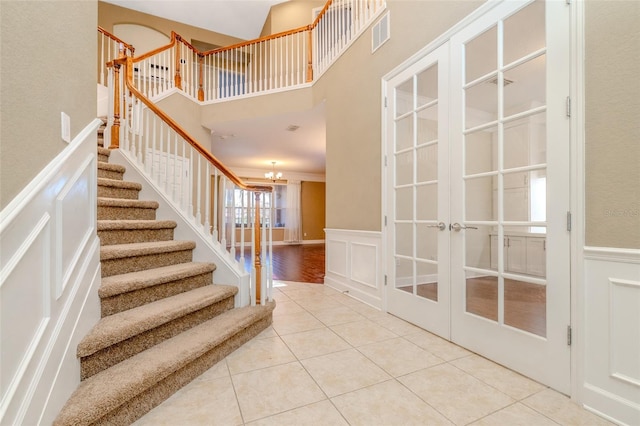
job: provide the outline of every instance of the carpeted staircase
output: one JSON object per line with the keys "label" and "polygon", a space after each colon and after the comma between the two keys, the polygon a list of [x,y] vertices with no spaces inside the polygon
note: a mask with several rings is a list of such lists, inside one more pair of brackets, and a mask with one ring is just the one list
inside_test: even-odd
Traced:
{"label": "carpeted staircase", "polygon": [[[130,424],[271,324],[274,302],[264,306],[233,308],[237,287],[213,284],[214,263],[192,262],[193,241],[173,241],[175,221],[156,220],[157,202],[137,200],[141,185],[123,180],[125,167],[108,163],[110,150],[98,147],[98,190],[97,229],[101,244],[101,262],[102,278],[99,294],[102,318],[78,346],[77,353],[81,367],[81,383],[58,415],[54,425]],[[102,128],[98,138],[101,145]]]}

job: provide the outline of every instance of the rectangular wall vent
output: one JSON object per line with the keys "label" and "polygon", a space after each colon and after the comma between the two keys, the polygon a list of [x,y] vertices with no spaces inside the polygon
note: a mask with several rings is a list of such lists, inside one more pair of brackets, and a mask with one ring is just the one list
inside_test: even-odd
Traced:
{"label": "rectangular wall vent", "polygon": [[390,38],[390,19],[389,12],[387,12],[378,20],[372,28],[372,53],[376,51],[383,44]]}

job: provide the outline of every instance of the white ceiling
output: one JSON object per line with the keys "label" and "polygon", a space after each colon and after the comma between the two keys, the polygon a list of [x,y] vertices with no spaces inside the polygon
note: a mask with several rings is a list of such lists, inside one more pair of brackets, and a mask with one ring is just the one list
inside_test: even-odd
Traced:
{"label": "white ceiling", "polygon": [[[324,107],[324,102],[310,110],[254,119],[213,124],[212,132],[211,152],[233,170],[244,169],[257,169],[267,171],[271,170],[272,162],[276,162],[276,171],[284,172],[284,178],[287,179],[287,172],[308,173],[324,175],[325,171],[326,133]],[[287,130],[291,126],[300,126],[294,131]]]}
{"label": "white ceiling", "polygon": [[287,0],[101,0],[106,2],[130,9],[201,28],[247,40],[259,38],[271,6]]}

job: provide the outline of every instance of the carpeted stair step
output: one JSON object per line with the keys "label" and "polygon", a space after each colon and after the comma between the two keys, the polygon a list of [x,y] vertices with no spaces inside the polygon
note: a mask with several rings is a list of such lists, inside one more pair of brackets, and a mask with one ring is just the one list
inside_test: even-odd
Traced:
{"label": "carpeted stair step", "polygon": [[109,149],[98,146],[98,162],[108,162],[109,160],[110,155],[111,151]]}
{"label": "carpeted stair step", "polygon": [[234,309],[205,322],[128,359],[81,382],[78,388],[69,399],[54,422],[54,426],[69,425],[130,424],[159,404],[179,389],[270,325],[275,302],[267,305]]}
{"label": "carpeted stair step", "polygon": [[98,171],[97,172],[97,177],[100,178],[119,180],[123,180],[123,176],[126,170],[126,167],[117,164],[113,164],[106,162],[100,162],[100,160],[97,164]]}
{"label": "carpeted stair step", "polygon": [[195,242],[191,241],[161,241],[159,242],[151,242],[102,246],[100,250],[102,277],[150,269],[182,263],[192,262],[192,251],[196,246]]}
{"label": "carpeted stair step", "polygon": [[234,297],[238,290],[236,286],[208,285],[196,289],[109,316],[101,319],[83,339],[78,346],[77,355],[81,363],[81,381],[131,357],[180,333],[234,308]]}
{"label": "carpeted stair step", "polygon": [[120,244],[125,244],[141,242],[162,241],[168,241],[173,239],[174,230],[178,224],[174,221],[168,220],[98,220],[97,227],[97,233],[102,246]]}
{"label": "carpeted stair step", "polygon": [[118,180],[110,179],[98,178],[98,190],[97,197],[133,199],[138,199],[139,192],[142,188],[142,185],[138,183]]}
{"label": "carpeted stair step", "polygon": [[98,292],[101,302],[101,312],[103,317],[111,315],[168,297],[201,287],[212,284],[212,274],[216,267],[213,263],[190,262],[158,268],[107,277],[103,278]]}
{"label": "carpeted stair step", "polygon": [[115,198],[98,197],[97,220],[156,220],[156,211],[159,207],[159,203],[155,201],[134,200]]}

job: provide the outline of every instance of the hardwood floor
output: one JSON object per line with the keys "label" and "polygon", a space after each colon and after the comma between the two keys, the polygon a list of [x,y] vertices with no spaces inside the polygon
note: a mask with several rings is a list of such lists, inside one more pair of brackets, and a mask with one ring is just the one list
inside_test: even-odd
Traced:
{"label": "hardwood floor", "polygon": [[[304,244],[300,245],[273,245],[273,269],[274,279],[285,281],[289,281],[320,284],[324,284],[325,266],[325,244]],[[250,255],[250,249],[245,250],[245,263],[248,268],[251,262]],[[236,252],[236,258],[239,258],[241,252]],[[268,256],[264,258],[269,262]]]}
{"label": "hardwood floor", "polygon": [[[505,278],[504,301],[504,324],[544,337],[546,336],[546,286],[539,285]],[[467,278],[466,305],[467,312],[495,321],[498,319],[498,283],[496,277]],[[438,288],[437,283],[417,284],[417,295],[432,300],[437,301]],[[412,292],[412,287],[401,287],[400,290]]]}
{"label": "hardwood floor", "polygon": [[[505,279],[504,314],[504,324],[542,336],[546,336],[546,287],[515,280]],[[273,267],[274,279],[288,281],[323,284],[325,272],[325,244],[309,244],[307,245],[283,245],[273,246]],[[466,307],[468,312],[496,321],[498,317],[498,285],[496,277],[467,278]],[[437,283],[418,284],[417,289],[418,296],[437,301],[438,297],[438,288]],[[250,250],[245,250],[245,264],[250,267]],[[399,290],[411,292],[413,287],[403,287]],[[235,257],[240,258],[239,250]]]}

